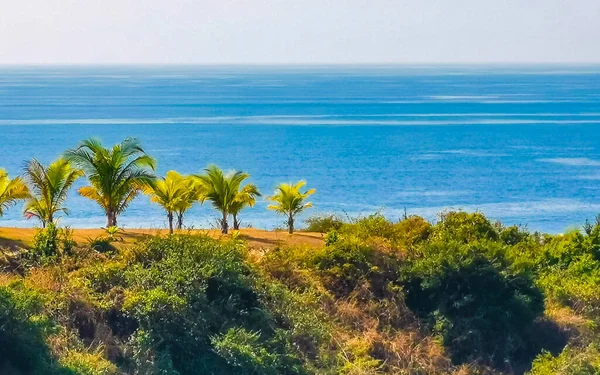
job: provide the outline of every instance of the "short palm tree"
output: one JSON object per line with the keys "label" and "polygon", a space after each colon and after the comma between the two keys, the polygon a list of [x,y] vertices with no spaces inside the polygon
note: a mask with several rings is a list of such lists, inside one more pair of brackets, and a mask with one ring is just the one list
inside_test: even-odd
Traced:
{"label": "short palm tree", "polygon": [[178,227],[182,225],[183,215],[186,210],[190,208],[194,200],[197,196],[192,180],[172,170],[166,173],[166,177],[158,180],[150,186],[147,187],[145,191],[150,197],[151,201],[158,204],[164,208],[167,214],[170,232],[172,235],[174,229],[173,224],[175,213],[178,217]]}
{"label": "short palm tree", "polygon": [[241,210],[247,207],[253,207],[256,202],[256,197],[261,196],[260,192],[259,192],[257,187],[253,184],[247,184],[236,192],[234,200],[231,205],[229,211],[233,218],[233,222],[234,230],[239,230],[240,226],[240,222],[238,216]]}
{"label": "short palm tree", "polygon": [[267,197],[270,200],[276,203],[267,207],[267,208],[283,215],[287,216],[288,233],[293,233],[295,216],[307,208],[312,207],[312,202],[304,202],[309,196],[315,193],[316,189],[310,189],[303,192],[299,191],[306,185],[306,181],[300,181],[295,184],[287,184],[283,183],[277,186],[274,196]]}
{"label": "short palm tree", "polygon": [[183,227],[183,223],[184,215],[200,197],[200,187],[197,183],[195,179],[190,176],[185,176],[190,186],[190,191],[186,198],[179,201],[175,206],[175,212],[177,220],[177,229],[181,230]]}
{"label": "short palm tree", "polygon": [[38,160],[34,158],[26,164],[24,171],[24,175],[29,187],[30,194],[25,203],[24,210],[24,214],[28,219],[34,217],[38,218],[41,222],[44,229],[47,224],[54,224],[57,213],[61,212],[67,215],[68,211],[64,205],[69,191],[76,180],[83,175],[83,171],[72,168],[71,164],[65,159],[60,158],[47,166],[42,165]]}
{"label": "short palm tree", "polygon": [[27,187],[23,180],[19,177],[10,179],[5,169],[0,169],[0,216],[4,215],[5,210],[15,205],[17,201],[25,199],[30,195]]}
{"label": "short palm tree", "polygon": [[145,153],[137,139],[133,138],[128,138],[109,149],[105,148],[99,140],[91,138],[81,142],[79,146],[74,149],[66,151],[65,157],[75,165],[84,171],[90,182],[90,186],[84,186],[78,190],[81,195],[96,202],[105,212],[107,219],[107,227],[116,226],[118,215],[122,213],[136,196],[155,181],[154,171],[156,167],[156,161]]}
{"label": "short palm tree", "polygon": [[242,182],[251,175],[238,171],[234,171],[226,174],[214,164],[205,169],[205,174],[199,175],[193,175],[199,184],[200,192],[199,199],[201,203],[209,200],[212,204],[222,215],[219,221],[222,233],[227,234],[229,226],[228,221],[228,215],[235,212],[236,218],[240,210],[245,206],[251,205],[250,201],[254,202],[254,197],[258,195],[258,191],[254,185],[248,185],[241,187]]}

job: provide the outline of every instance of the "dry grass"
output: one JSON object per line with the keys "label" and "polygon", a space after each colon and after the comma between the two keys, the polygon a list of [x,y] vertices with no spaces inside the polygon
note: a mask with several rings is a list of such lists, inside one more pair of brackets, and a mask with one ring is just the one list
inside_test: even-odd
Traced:
{"label": "dry grass", "polygon": [[[322,233],[298,232],[291,235],[286,232],[280,231],[270,231],[246,228],[239,231],[242,238],[247,241],[250,247],[257,249],[269,249],[283,245],[301,245],[313,247],[322,246],[324,242]],[[11,248],[25,248],[31,246],[36,230],[33,228],[22,228],[0,227],[0,247]],[[155,229],[133,228],[124,230],[120,235],[123,239],[123,244],[131,244],[144,237],[159,234],[166,234],[169,232],[165,229]],[[83,244],[89,241],[90,238],[94,238],[105,235],[104,229],[73,229],[73,239],[78,243]],[[191,230],[184,233],[190,233],[207,234],[215,238],[228,238],[232,235],[223,235],[217,230]]]}

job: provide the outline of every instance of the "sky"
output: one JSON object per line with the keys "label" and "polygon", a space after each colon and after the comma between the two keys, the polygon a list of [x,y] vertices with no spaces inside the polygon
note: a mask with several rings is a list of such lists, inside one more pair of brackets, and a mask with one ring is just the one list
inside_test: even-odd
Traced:
{"label": "sky", "polygon": [[0,11],[0,64],[299,64],[488,63],[600,63],[600,0],[277,0],[2,0]]}

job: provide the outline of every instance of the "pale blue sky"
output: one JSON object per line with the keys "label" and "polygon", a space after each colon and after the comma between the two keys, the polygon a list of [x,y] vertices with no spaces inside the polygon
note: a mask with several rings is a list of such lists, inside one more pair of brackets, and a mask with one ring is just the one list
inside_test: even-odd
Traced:
{"label": "pale blue sky", "polygon": [[316,63],[483,63],[553,62],[600,63],[600,0],[270,0],[3,0],[0,9],[0,64],[81,63],[156,63],[211,64],[226,63],[243,64]]}

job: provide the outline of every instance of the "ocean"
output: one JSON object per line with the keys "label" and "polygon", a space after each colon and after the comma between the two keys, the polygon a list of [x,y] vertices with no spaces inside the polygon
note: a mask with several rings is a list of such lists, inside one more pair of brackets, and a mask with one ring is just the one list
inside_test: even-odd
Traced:
{"label": "ocean", "polygon": [[[439,213],[451,209],[478,211],[507,225],[520,224],[530,229],[556,233],[577,228],[600,213],[600,66],[536,66],[317,66],[93,67],[0,67],[0,118],[1,142],[0,165],[13,176],[21,174],[25,161],[34,157],[47,164],[83,139],[94,136],[109,146],[129,136],[139,138],[146,151],[157,159],[159,175],[173,168],[182,173],[199,173],[210,163],[248,172],[265,197],[271,194],[278,182],[294,182],[302,178],[317,191],[313,198],[314,207],[304,216],[335,213],[345,218],[363,216],[379,212],[396,221],[406,214],[418,214],[434,221]],[[141,195],[118,220],[121,227],[164,227],[167,219],[160,208]],[[61,218],[61,224],[76,227],[97,227],[105,225],[103,213],[94,203],[83,198],[73,189],[67,203],[71,215]],[[241,213],[242,224],[269,229],[283,226],[284,219],[266,209],[267,203],[263,196],[255,206]],[[209,205],[193,207],[185,219],[193,227],[215,227],[216,214]],[[10,209],[0,220],[2,226],[36,226],[36,221],[23,219],[20,205]]]}

